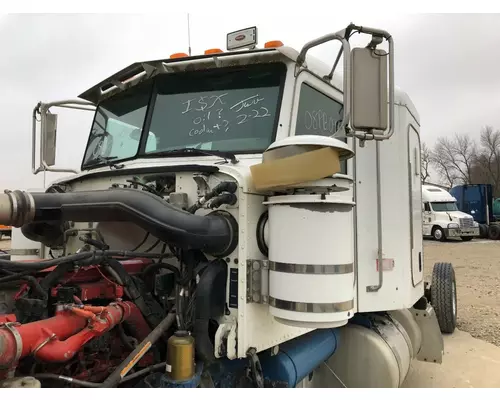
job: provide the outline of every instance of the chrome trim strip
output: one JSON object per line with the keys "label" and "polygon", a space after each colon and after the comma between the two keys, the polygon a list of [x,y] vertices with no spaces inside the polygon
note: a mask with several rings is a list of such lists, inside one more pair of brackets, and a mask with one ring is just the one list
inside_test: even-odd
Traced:
{"label": "chrome trim strip", "polygon": [[353,273],[354,270],[353,263],[346,264],[330,265],[295,264],[287,263],[275,262],[269,261],[269,270],[284,273],[307,274],[313,275],[318,274],[323,275],[346,274]]}
{"label": "chrome trim strip", "polygon": [[330,303],[312,303],[296,302],[278,299],[269,296],[269,305],[276,308],[288,311],[310,313],[329,313],[344,312],[352,310],[354,307],[354,300],[344,301],[346,302]]}

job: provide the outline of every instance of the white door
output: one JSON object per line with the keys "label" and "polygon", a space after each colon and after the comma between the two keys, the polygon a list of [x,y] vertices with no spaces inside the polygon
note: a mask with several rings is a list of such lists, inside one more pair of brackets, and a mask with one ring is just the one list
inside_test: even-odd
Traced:
{"label": "white door", "polygon": [[412,213],[411,218],[412,255],[412,260],[411,264],[412,272],[412,281],[414,287],[423,280],[423,256],[422,252],[423,244],[422,223],[423,221],[422,204],[420,158],[420,141],[418,131],[414,126],[410,124],[408,130],[408,147],[410,164],[409,167],[410,199],[411,205],[410,209]]}

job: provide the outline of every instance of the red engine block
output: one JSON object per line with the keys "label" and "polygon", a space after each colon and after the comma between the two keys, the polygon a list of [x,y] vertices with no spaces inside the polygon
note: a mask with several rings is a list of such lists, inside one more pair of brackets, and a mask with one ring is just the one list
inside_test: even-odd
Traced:
{"label": "red engine block", "polygon": [[[14,371],[20,360],[29,355],[34,356],[36,360],[46,363],[60,363],[55,365],[64,365],[70,361],[76,360],[82,362],[83,353],[79,354],[85,344],[94,338],[101,336],[119,324],[125,321],[133,325],[137,340],[142,340],[150,333],[150,329],[139,309],[133,303],[120,300],[123,296],[123,287],[115,283],[103,273],[98,266],[81,267],[76,273],[67,274],[58,286],[51,289],[51,296],[56,297],[60,289],[68,284],[79,289],[81,298],[75,298],[76,304],[58,305],[55,317],[25,324],[17,324],[15,314],[0,315],[0,369]],[[128,352],[124,348],[118,337],[111,344],[114,349],[107,354],[107,358],[102,360],[92,359],[92,370],[83,369],[73,377],[80,379],[106,377],[109,373],[109,369],[125,358]],[[132,275],[140,272],[152,261],[139,259],[122,262],[128,273]],[[87,305],[82,303],[97,299],[113,301],[106,307]],[[24,285],[15,297],[21,296],[26,289]],[[109,358],[111,353],[120,355],[114,360]],[[151,362],[150,357],[144,357],[143,362]],[[55,268],[50,268],[43,271],[43,275]]]}

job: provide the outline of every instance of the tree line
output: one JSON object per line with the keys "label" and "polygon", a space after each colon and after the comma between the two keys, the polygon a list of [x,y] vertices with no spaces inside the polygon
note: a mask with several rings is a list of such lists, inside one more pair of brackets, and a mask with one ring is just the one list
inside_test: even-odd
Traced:
{"label": "tree line", "polygon": [[[492,184],[494,197],[500,197],[500,130],[487,126],[481,131],[479,141],[466,134],[456,134],[450,137],[439,137],[432,149],[426,143],[422,143],[421,154],[422,183],[439,183],[447,187],[465,184]],[[431,169],[437,173],[438,182],[431,178]]]}

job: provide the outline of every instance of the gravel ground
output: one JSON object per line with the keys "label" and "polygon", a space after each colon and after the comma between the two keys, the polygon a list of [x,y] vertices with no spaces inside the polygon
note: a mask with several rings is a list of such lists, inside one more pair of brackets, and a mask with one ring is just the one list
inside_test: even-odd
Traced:
{"label": "gravel ground", "polygon": [[439,262],[451,262],[455,270],[457,284],[458,308],[457,326],[460,330],[469,332],[473,337],[484,340],[500,347],[500,241],[487,241],[478,239],[467,243],[453,241],[442,243],[429,240],[424,240],[424,270],[426,274],[426,280],[430,282],[430,277],[434,263]]}

